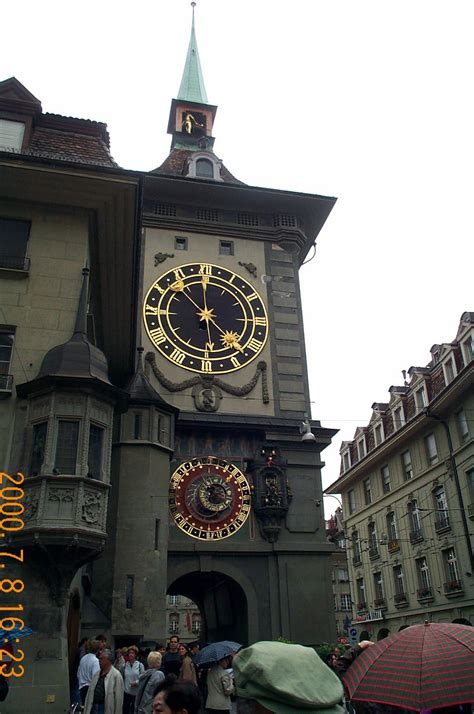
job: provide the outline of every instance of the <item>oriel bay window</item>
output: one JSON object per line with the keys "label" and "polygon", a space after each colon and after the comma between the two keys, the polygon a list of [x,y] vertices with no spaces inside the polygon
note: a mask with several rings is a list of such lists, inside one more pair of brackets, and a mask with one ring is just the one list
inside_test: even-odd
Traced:
{"label": "oriel bay window", "polygon": [[30,465],[30,475],[35,476],[39,474],[44,461],[47,432],[48,425],[47,420],[33,425],[33,441]]}
{"label": "oriel bay window", "polygon": [[104,429],[96,424],[90,424],[89,435],[88,471],[88,476],[97,479],[101,479]]}
{"label": "oriel bay window", "polygon": [[58,423],[55,462],[55,468],[58,473],[63,474],[76,474],[77,454],[80,422],[77,420],[64,420],[60,419]]}

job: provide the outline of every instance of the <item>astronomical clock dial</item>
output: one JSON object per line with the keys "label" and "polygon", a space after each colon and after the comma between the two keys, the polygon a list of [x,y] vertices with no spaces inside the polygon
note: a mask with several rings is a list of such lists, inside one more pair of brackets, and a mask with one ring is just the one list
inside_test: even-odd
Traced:
{"label": "astronomical clock dial", "polygon": [[214,541],[229,537],[237,532],[248,518],[251,504],[251,490],[245,475],[233,464],[213,456],[206,456],[183,463],[173,474],[170,481],[169,498],[170,513],[176,525],[188,535],[202,541]]}
{"label": "astronomical clock dial", "polygon": [[232,372],[246,366],[260,354],[268,338],[268,321],[265,306],[260,296],[249,282],[235,273],[223,267],[207,263],[192,263],[172,269],[165,273],[151,286],[145,298],[143,309],[144,322],[149,338],[160,353],[169,360],[183,368],[194,372],[215,374]]}

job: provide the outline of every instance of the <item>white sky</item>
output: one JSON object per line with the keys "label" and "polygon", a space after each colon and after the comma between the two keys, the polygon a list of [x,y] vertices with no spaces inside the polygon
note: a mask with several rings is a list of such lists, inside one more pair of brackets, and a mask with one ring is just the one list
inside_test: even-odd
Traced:
{"label": "white sky", "polygon": [[[368,424],[373,401],[387,401],[389,385],[402,383],[401,369],[428,363],[431,344],[453,340],[462,311],[473,310],[473,231],[474,112],[473,93],[474,44],[472,37],[474,2],[464,0],[198,0],[196,11],[197,38],[209,102],[219,105],[215,126],[216,152],[236,177],[250,184],[339,197],[319,238],[316,258],[301,270],[313,417],[340,431],[325,456],[324,486],[338,478],[340,440],[351,439],[357,425]],[[113,156],[124,168],[149,170],[159,165],[168,154],[170,139],[166,131],[170,102],[178,90],[190,34],[191,12],[188,0],[82,1],[79,5],[51,0],[28,0],[3,7],[0,79],[16,76],[42,102],[44,111],[104,121],[109,125]],[[327,498],[326,513],[334,510],[337,501]]]}

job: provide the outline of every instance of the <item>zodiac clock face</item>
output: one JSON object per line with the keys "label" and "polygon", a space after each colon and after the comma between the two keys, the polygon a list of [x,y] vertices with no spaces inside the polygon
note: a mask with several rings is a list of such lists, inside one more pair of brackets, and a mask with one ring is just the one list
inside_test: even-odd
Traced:
{"label": "zodiac clock face", "polygon": [[176,525],[187,535],[202,541],[213,541],[226,538],[234,534],[243,526],[250,512],[251,502],[251,489],[245,476],[234,464],[213,456],[206,456],[183,463],[173,474],[170,481],[169,496],[169,506],[171,515]]}
{"label": "zodiac clock face", "polygon": [[235,273],[223,267],[207,263],[191,263],[170,270],[157,279],[146,295],[143,308],[143,316],[147,334],[159,352],[170,361],[183,368],[194,372],[215,374],[232,372],[246,366],[260,354],[268,338],[268,321],[265,306],[260,296],[251,284]]}

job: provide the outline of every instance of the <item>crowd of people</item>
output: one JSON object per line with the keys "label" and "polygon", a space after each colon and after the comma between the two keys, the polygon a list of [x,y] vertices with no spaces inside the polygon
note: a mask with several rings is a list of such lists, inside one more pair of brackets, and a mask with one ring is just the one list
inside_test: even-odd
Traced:
{"label": "crowd of people", "polygon": [[[197,689],[198,681],[198,673],[193,660],[199,650],[198,642],[188,646],[181,643],[178,636],[172,636],[167,647],[160,644],[156,645],[155,650],[141,650],[134,644],[116,650],[112,652],[104,635],[98,635],[94,640],[84,638],[79,644],[76,658],[75,677],[72,683],[73,701],[76,711],[82,711],[86,714],[150,714],[154,711],[152,707],[157,687],[164,682],[189,683]],[[204,689],[206,676],[200,672],[199,682]]]}
{"label": "crowd of people", "polygon": [[[408,710],[366,702],[347,702],[342,680],[355,658],[374,643],[365,640],[343,652],[335,647],[324,663],[313,648],[279,642],[258,642],[203,668],[194,662],[200,649],[196,642],[192,647],[181,644],[177,636],[172,636],[167,648],[158,644],[154,651],[140,652],[135,645],[111,652],[104,638],[80,643],[77,676],[78,691],[86,714],[211,714],[341,714],[409,714]],[[435,710],[431,714],[471,714],[471,704]]]}

